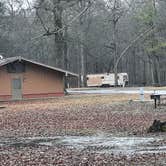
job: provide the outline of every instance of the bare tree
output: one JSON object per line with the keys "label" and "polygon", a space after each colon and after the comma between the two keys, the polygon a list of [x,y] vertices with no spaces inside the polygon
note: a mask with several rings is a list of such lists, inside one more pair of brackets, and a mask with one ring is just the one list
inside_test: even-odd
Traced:
{"label": "bare tree", "polygon": [[[111,20],[113,25],[112,28],[112,43],[111,43],[113,50],[113,59],[115,78],[115,86],[119,85],[118,84],[118,75],[117,77],[118,72],[116,67],[115,66],[118,56],[117,47],[117,25],[120,19],[123,15],[124,13],[124,9],[122,7],[121,2],[122,4],[121,0],[109,0],[107,3],[108,8],[111,9],[112,17],[111,15]],[[110,72],[111,66],[111,61],[108,68],[108,72]]]}

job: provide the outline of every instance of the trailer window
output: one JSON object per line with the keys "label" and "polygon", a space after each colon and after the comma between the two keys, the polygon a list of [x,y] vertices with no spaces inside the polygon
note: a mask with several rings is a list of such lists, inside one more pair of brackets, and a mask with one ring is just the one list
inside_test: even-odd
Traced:
{"label": "trailer window", "polygon": [[127,75],[125,75],[124,77],[123,75],[123,80],[128,80]]}

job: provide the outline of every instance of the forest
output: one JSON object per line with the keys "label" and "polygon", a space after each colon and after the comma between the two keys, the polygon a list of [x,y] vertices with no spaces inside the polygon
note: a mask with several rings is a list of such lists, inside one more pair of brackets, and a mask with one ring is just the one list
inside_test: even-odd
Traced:
{"label": "forest", "polygon": [[74,72],[80,75],[80,86],[86,86],[86,74],[95,73],[101,73],[114,72],[115,74],[119,72],[126,72],[129,76],[129,83],[131,86],[144,85],[153,85],[157,86],[166,85],[166,58],[165,54],[166,46],[166,0],[0,0],[0,54],[4,57],[22,56],[26,58],[34,60],[53,66]]}
{"label": "forest", "polygon": [[[166,0],[0,0],[0,166],[81,166],[166,166],[166,64]],[[91,79],[89,74],[99,74],[98,78],[105,83],[85,88]],[[110,76],[111,83],[105,81]],[[102,85],[116,86],[109,88]],[[125,87],[129,77],[129,84]],[[96,86],[102,86],[102,88],[96,88]],[[75,89],[76,85],[80,87]],[[115,87],[118,85],[123,87]]]}

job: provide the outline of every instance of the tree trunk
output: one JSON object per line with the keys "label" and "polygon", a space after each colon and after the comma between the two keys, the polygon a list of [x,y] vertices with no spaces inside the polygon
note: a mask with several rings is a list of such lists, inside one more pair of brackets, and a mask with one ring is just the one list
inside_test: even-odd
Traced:
{"label": "tree trunk", "polygon": [[[84,35],[83,25],[85,20],[85,16],[82,15],[80,18],[79,22],[80,24],[81,29],[80,30],[80,41],[81,39],[80,48],[80,69],[81,67],[80,72],[80,83],[81,87],[85,87],[86,86],[86,82],[85,84],[86,80],[85,78],[86,76],[85,61],[85,55],[84,46],[83,44],[85,40],[84,39],[85,33]],[[84,0],[80,0],[79,3],[79,5],[82,12],[83,10],[86,6],[86,1]]]}
{"label": "tree trunk", "polygon": [[68,36],[67,28],[66,26],[64,33],[64,49],[63,53],[64,55],[63,54],[64,58],[64,69],[67,70],[68,70],[68,44],[67,40]]}
{"label": "tree trunk", "polygon": [[[67,38],[68,36],[67,32],[67,28],[66,26],[64,33],[64,48],[63,52],[64,62],[64,69],[67,70],[68,70],[68,51]],[[68,76],[65,76],[64,81],[65,86],[64,84],[65,89],[68,88],[68,78],[67,80]]]}
{"label": "tree trunk", "polygon": [[[63,53],[63,33],[61,32],[57,33],[55,33],[55,38],[54,53],[55,53],[52,58],[52,62],[54,66],[60,67],[62,68],[64,67],[63,58],[64,60]],[[61,6],[60,5],[60,0],[53,0],[54,6],[53,15],[54,13],[54,27],[55,31],[56,31],[62,28],[62,13],[63,11]]]}
{"label": "tree trunk", "polygon": [[134,56],[133,63],[133,72],[134,76],[132,77],[134,77],[133,81],[134,79],[133,83],[136,84],[136,78],[137,80],[136,75],[137,74],[136,69],[137,66],[136,63],[137,65],[136,60],[136,49],[135,51],[136,48],[134,46],[133,52],[132,52]]}
{"label": "tree trunk", "polygon": [[[85,85],[85,61],[84,52],[84,48],[83,44],[80,44],[80,53],[81,67],[80,65],[81,69],[81,73],[80,71],[81,75],[81,87],[84,87]],[[82,31],[81,32],[81,41],[83,41],[84,35]]]}
{"label": "tree trunk", "polygon": [[117,38],[117,32],[116,34],[117,28],[116,30],[117,26],[118,20],[116,17],[117,7],[118,3],[117,5],[117,0],[114,0],[113,15],[113,32],[112,37],[114,49],[114,55],[113,53],[114,63],[114,68],[115,82],[115,87],[118,86],[118,67],[115,66],[116,65],[117,55],[117,40],[116,42]]}
{"label": "tree trunk", "polygon": [[154,73],[153,60],[150,56],[151,55],[147,55],[149,64],[149,70],[151,81],[150,86],[152,84],[153,86],[155,82],[154,77]]}
{"label": "tree trunk", "polygon": [[155,60],[156,64],[155,62],[156,66],[155,64],[156,74],[156,82],[159,87],[161,83],[160,76],[160,66],[159,57],[157,55],[155,58],[156,62]]}
{"label": "tree trunk", "polygon": [[115,66],[117,58],[117,48],[116,37],[117,39],[116,32],[116,23],[118,22],[114,21],[113,22],[113,38],[114,52],[114,56],[113,54],[114,58],[114,67],[115,81],[115,87],[118,86],[118,67]]}

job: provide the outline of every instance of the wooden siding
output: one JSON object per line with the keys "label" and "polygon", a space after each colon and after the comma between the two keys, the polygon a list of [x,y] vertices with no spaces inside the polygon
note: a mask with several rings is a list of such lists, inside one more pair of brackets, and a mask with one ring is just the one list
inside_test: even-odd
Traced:
{"label": "wooden siding", "polygon": [[22,81],[22,94],[23,98],[34,98],[47,97],[60,96],[64,94],[64,88],[63,77],[63,73],[56,71],[58,72],[48,69],[33,64],[27,63],[26,64],[26,72],[21,74],[13,74],[7,73],[5,65],[4,67],[0,67],[0,100],[6,100],[11,99],[12,93],[11,81],[13,77],[14,78],[21,77]]}
{"label": "wooden siding", "polygon": [[9,99],[11,96],[11,75],[6,72],[6,68],[4,67],[0,67],[0,99],[3,99],[1,100],[5,99]]}

